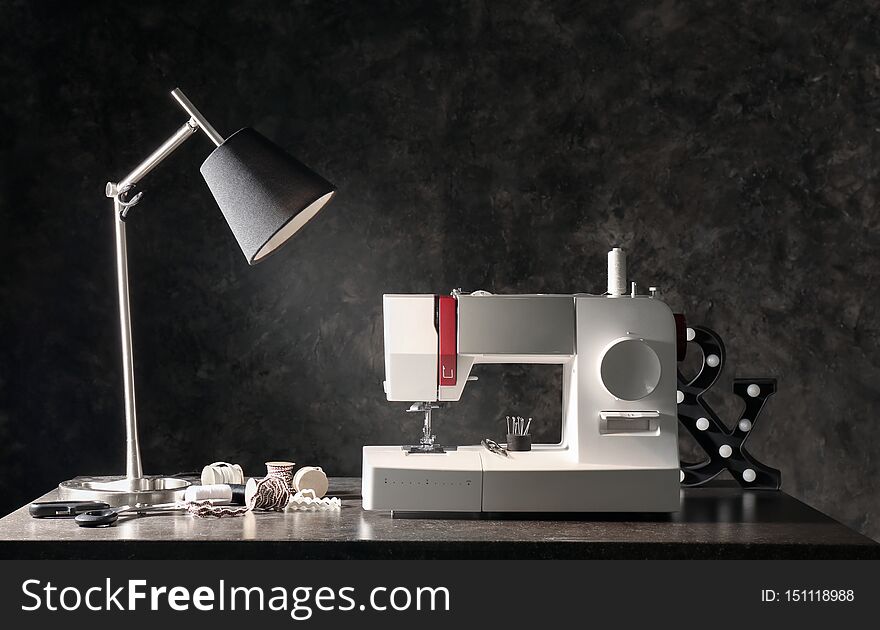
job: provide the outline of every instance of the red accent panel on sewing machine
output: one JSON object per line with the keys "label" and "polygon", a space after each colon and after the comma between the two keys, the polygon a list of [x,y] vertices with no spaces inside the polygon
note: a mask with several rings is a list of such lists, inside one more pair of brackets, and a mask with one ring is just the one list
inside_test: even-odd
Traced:
{"label": "red accent panel on sewing machine", "polygon": [[438,306],[439,350],[438,355],[439,365],[438,374],[440,386],[455,386],[457,378],[456,372],[457,358],[457,343],[456,298],[448,296],[440,296]]}

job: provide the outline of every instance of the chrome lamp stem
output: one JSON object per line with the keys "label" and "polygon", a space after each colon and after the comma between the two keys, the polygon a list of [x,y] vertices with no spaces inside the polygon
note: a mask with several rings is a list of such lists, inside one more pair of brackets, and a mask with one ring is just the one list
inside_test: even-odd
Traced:
{"label": "chrome lamp stem", "polygon": [[180,89],[174,89],[172,95],[190,116],[189,120],[135,168],[118,182],[108,182],[105,194],[113,200],[114,208],[117,284],[120,324],[126,429],[126,478],[139,480],[143,475],[138,436],[129,291],[125,216],[128,209],[136,200],[125,202],[124,198],[128,191],[170,155],[200,128],[218,147],[224,140],[198,111]]}
{"label": "chrome lamp stem", "polygon": [[117,182],[107,182],[105,195],[113,201],[115,229],[115,247],[124,393],[126,432],[126,478],[114,478],[109,481],[80,478],[60,483],[62,498],[99,500],[115,505],[142,503],[159,503],[181,499],[189,483],[180,479],[157,477],[144,477],[138,436],[127,256],[126,215],[129,209],[139,201],[141,192],[128,199],[128,194],[138,182],[161,163],[200,128],[218,147],[224,140],[204,118],[180,90],[175,88],[171,94],[189,116],[188,121],[129,173]]}
{"label": "chrome lamp stem", "polygon": [[131,331],[131,320],[129,299],[126,230],[125,223],[121,216],[123,209],[118,197],[114,198],[116,261],[118,298],[120,322],[125,415],[126,421],[126,478],[131,479],[143,477],[138,437],[134,379],[133,350]]}

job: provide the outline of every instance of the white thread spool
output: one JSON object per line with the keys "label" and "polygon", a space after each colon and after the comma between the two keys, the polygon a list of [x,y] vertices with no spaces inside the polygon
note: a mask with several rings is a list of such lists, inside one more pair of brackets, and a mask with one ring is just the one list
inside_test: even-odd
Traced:
{"label": "white thread spool", "polygon": [[621,248],[616,247],[608,252],[608,269],[607,294],[614,296],[623,296],[626,292],[626,254]]}
{"label": "white thread spool", "polygon": [[209,484],[211,485],[190,486],[186,489],[185,496],[185,500],[187,503],[206,500],[215,505],[226,505],[232,503],[232,488],[226,484]]}
{"label": "white thread spool", "polygon": [[302,468],[297,471],[293,478],[293,485],[295,490],[301,493],[308,491],[312,491],[315,498],[319,499],[325,496],[329,486],[328,478],[320,467],[314,467],[308,466]]}
{"label": "white thread spool", "polygon": [[203,468],[201,475],[201,483],[205,486],[216,484],[233,484],[240,485],[245,483],[243,471],[240,465],[226,462],[215,462]]}

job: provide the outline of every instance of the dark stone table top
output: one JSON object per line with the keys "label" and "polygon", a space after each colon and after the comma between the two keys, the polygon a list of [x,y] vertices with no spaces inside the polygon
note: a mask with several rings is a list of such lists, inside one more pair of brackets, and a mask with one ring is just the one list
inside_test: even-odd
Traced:
{"label": "dark stone table top", "polygon": [[[203,558],[207,559],[310,558],[606,558],[880,558],[878,544],[782,492],[741,490],[738,486],[722,484],[682,490],[681,511],[671,514],[540,515],[499,519],[392,518],[389,512],[366,512],[361,507],[359,478],[332,478],[330,493],[343,499],[341,510],[319,512],[251,513],[239,518],[199,519],[183,514],[162,514],[122,519],[112,528],[82,529],[68,519],[40,520],[29,517],[26,505],[0,520],[0,558]],[[38,500],[56,499],[54,490]]]}

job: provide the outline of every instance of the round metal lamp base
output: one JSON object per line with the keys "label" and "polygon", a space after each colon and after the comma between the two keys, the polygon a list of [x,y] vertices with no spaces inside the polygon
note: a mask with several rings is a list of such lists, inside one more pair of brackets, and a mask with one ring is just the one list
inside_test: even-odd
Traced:
{"label": "round metal lamp base", "polygon": [[139,478],[113,477],[80,477],[59,483],[59,495],[62,500],[88,500],[105,502],[112,507],[141,505],[153,505],[183,501],[186,489],[191,485],[188,481],[173,477],[148,476]]}

